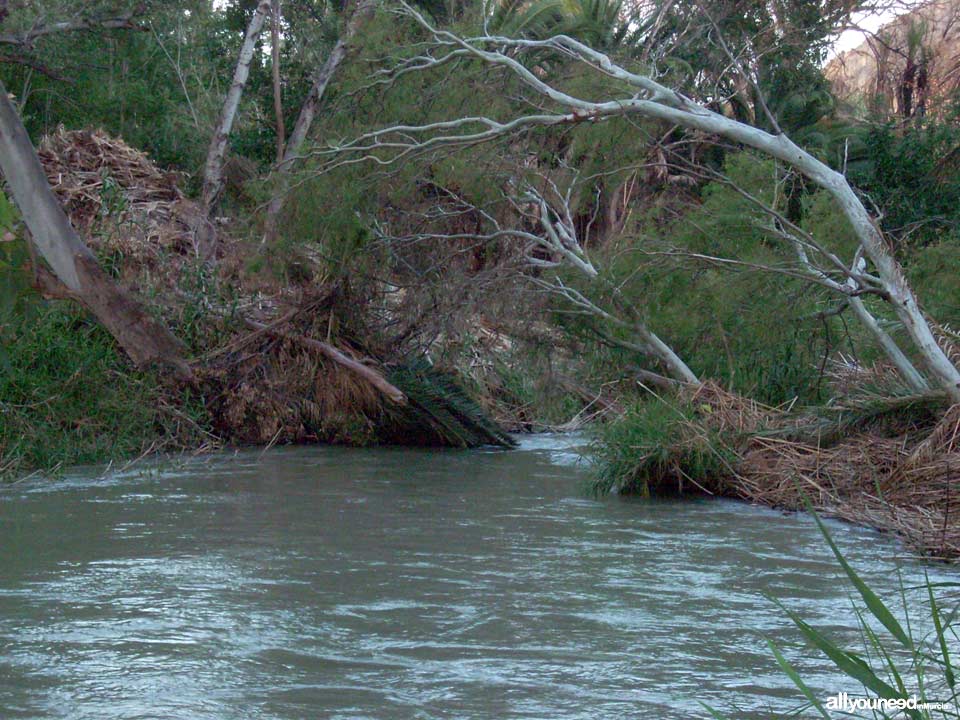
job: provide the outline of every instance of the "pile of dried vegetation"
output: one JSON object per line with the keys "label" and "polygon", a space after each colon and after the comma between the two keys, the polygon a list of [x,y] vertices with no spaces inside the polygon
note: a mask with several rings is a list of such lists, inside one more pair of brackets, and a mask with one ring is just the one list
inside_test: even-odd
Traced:
{"label": "pile of dried vegetation", "polygon": [[511,437],[470,398],[453,375],[425,363],[391,362],[389,348],[369,333],[356,309],[365,303],[344,285],[331,285],[269,322],[245,320],[247,331],[236,333],[227,343],[207,355],[202,374],[217,432],[235,442],[257,444],[322,442],[361,445],[384,443],[470,447],[489,444],[512,446]]}
{"label": "pile of dried vegetation", "polygon": [[184,196],[178,185],[178,174],[161,170],[142,152],[100,130],[67,131],[62,127],[42,139],[38,153],[50,184],[74,226],[101,257],[113,256],[128,268],[148,267],[155,270],[168,262],[171,255],[187,256],[193,252],[193,228],[198,212],[196,205]]}
{"label": "pile of dried vegetation", "polygon": [[710,383],[681,390],[675,398],[651,401],[629,413],[598,445],[601,468],[597,489],[652,494],[696,493],[731,497],[786,510],[801,510],[809,506],[824,514],[900,535],[910,548],[934,558],[953,559],[960,555],[960,406],[950,406],[941,395],[863,392],[817,410],[767,407]]}
{"label": "pile of dried vegetation", "polygon": [[[372,325],[373,307],[383,304],[374,287],[351,287],[343,282],[273,282],[241,272],[243,245],[220,228],[215,255],[204,257],[194,241],[199,209],[178,187],[178,175],[161,170],[144,153],[99,130],[68,131],[62,128],[42,140],[39,155],[48,178],[72,223],[118,280],[151,295],[175,333],[195,352],[194,369],[199,385],[188,390],[192,397],[199,391],[208,416],[208,427],[224,442],[240,444],[308,443],[313,442],[363,444],[386,442],[426,445],[475,446],[485,444],[512,445],[512,439],[470,399],[452,374],[397,354],[397,348]],[[167,385],[168,403],[176,404],[184,388],[173,382]]]}

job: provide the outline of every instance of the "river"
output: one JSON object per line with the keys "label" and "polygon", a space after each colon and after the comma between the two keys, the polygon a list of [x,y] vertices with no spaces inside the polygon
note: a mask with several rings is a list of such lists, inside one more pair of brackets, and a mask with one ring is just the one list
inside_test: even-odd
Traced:
{"label": "river", "polygon": [[[577,460],[575,438],[533,436],[515,450],[436,451],[405,449],[298,448],[251,451],[142,466],[117,474],[75,473],[62,480],[30,481],[0,491],[0,718],[128,719],[373,718],[568,719],[705,717],[701,700],[737,718],[764,718],[799,704],[799,694],[777,667],[763,638],[776,640],[818,692],[854,691],[812,650],[805,649],[790,622],[764,594],[776,596],[817,626],[857,645],[848,589],[811,519],[725,501],[590,499],[582,493],[587,470]],[[893,569],[901,565],[911,583],[922,573],[917,562],[899,559],[895,540],[863,529],[831,523],[838,545],[884,596],[896,596]]]}

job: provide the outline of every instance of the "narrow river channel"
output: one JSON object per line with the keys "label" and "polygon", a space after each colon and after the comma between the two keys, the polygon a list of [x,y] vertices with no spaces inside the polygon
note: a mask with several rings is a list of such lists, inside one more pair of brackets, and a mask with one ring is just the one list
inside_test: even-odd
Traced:
{"label": "narrow river channel", "polygon": [[[304,448],[226,454],[102,477],[76,475],[60,481],[30,481],[0,491],[0,717],[87,719],[409,718],[542,719],[704,718],[703,701],[737,718],[767,718],[799,704],[800,696],[775,664],[763,638],[777,640],[818,692],[852,691],[813,650],[805,649],[791,624],[764,594],[776,596],[816,625],[857,645],[849,592],[812,520],[724,501],[591,500],[582,493],[587,470],[576,460],[576,439],[535,435],[514,451]],[[909,583],[922,579],[921,565],[894,557],[901,552],[893,539],[847,525],[831,524],[839,546],[883,595],[896,598],[894,568],[902,567]]]}

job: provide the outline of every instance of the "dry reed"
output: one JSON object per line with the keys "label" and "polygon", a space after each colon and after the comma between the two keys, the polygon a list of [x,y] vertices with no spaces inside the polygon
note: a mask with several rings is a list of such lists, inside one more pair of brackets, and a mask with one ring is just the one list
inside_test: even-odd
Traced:
{"label": "dry reed", "polygon": [[952,559],[960,557],[960,505],[957,491],[960,486],[960,404],[946,408],[938,398],[889,398],[881,408],[851,404],[829,416],[765,407],[708,383],[682,398],[698,410],[695,425],[710,431],[711,442],[722,437],[727,452],[737,459],[729,465],[729,472],[709,480],[709,491],[785,510],[801,510],[809,503],[821,513],[900,535],[910,548],[935,558]]}

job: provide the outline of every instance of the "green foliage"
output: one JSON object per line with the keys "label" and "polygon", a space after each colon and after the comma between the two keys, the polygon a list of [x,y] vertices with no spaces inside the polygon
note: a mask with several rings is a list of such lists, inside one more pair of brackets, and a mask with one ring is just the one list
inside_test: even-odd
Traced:
{"label": "green foliage", "polygon": [[[29,321],[35,309],[36,298],[30,287],[28,274],[24,271],[30,262],[30,256],[26,242],[14,235],[16,211],[4,194],[0,191],[0,339],[8,327],[17,322]],[[0,370],[11,368],[10,353],[6,343],[0,342]]]}
{"label": "green foliage", "polygon": [[[0,327],[0,342],[6,353],[6,362],[0,365],[0,477],[12,478],[35,469],[50,471],[68,465],[134,457],[152,445],[159,447],[168,441],[187,442],[204,414],[188,397],[175,414],[165,399],[158,379],[154,374],[133,371],[125,362],[108,333],[69,306],[41,305],[28,315],[8,316]],[[192,417],[185,427],[180,423]]]}
{"label": "green foliage", "polygon": [[656,493],[679,491],[685,482],[708,484],[719,475],[728,472],[734,457],[730,449],[732,439],[702,427],[691,433],[701,415],[711,410],[707,406],[697,407],[690,404],[656,398],[634,404],[622,418],[599,428],[590,452],[596,464],[591,490],[596,494],[619,493],[636,493],[646,496]]}
{"label": "green foliage", "polygon": [[335,175],[311,178],[298,186],[288,198],[283,211],[283,221],[280,225],[278,244],[270,249],[271,257],[288,261],[278,268],[289,278],[296,280],[299,257],[304,251],[314,258],[313,266],[323,278],[334,280],[355,275],[375,259],[367,254],[371,234],[366,218],[378,196],[369,192],[369,184],[355,172],[343,172]]}
{"label": "green foliage", "polygon": [[[825,355],[848,335],[841,321],[809,319],[831,299],[804,280],[754,267],[789,270],[794,264],[793,251],[765,230],[770,220],[730,185],[717,182],[704,187],[701,202],[692,201],[677,214],[673,208],[651,210],[639,218],[631,233],[609,248],[602,265],[608,269],[611,282],[624,294],[624,304],[639,308],[645,320],[701,377],[717,380],[725,387],[773,405],[798,399],[805,404],[818,401],[821,391],[820,374]],[[775,165],[748,152],[729,156],[724,170],[731,181],[771,206],[778,204]],[[746,265],[723,265],[689,258],[689,254],[734,259]],[[622,340],[630,340],[629,329],[610,326],[605,332]]]}
{"label": "green foliage", "polygon": [[[154,3],[136,13],[144,31],[112,30],[93,32],[54,33],[38,40],[24,63],[10,62],[0,64],[0,77],[21,104],[24,121],[34,140],[61,124],[70,129],[100,127],[150,154],[160,166],[186,170],[192,179],[199,172],[236,63],[237,53],[255,2],[228,2],[213,10],[209,2]],[[309,73],[322,61],[336,34],[337,16],[324,2],[285,3],[281,62],[284,81],[284,116],[287,127],[292,126],[310,84]],[[240,114],[230,139],[232,150],[264,167],[275,160],[275,134],[270,57],[263,44],[270,35],[267,31],[262,37],[244,94]],[[90,6],[71,10],[66,4],[45,14],[28,3],[8,18],[5,30],[76,16],[114,15],[130,2],[100,11]]]}
{"label": "green foliage", "polygon": [[925,311],[939,322],[949,324],[955,328],[960,325],[960,275],[956,270],[960,265],[960,238],[953,236],[927,246],[909,254],[906,267],[908,279],[923,302]]}
{"label": "green foliage", "polygon": [[954,122],[931,121],[900,129],[889,125],[858,130],[850,134],[859,138],[855,160],[848,173],[852,184],[865,193],[882,212],[882,227],[898,240],[901,246],[921,247],[945,237],[957,242],[960,225],[960,176],[957,172],[960,131]]}
{"label": "green foliage", "polygon": [[[950,646],[956,639],[955,621],[960,606],[948,612],[942,610],[934,592],[937,587],[928,578],[922,587],[929,605],[926,610],[933,627],[933,635],[915,636],[914,628],[927,624],[915,616],[911,619],[911,607],[906,601],[906,588],[902,589],[906,622],[901,622],[890,606],[873,591],[844,557],[820,519],[815,516],[816,522],[862,606],[857,609],[857,619],[865,646],[860,653],[842,647],[825,633],[815,628],[779,601],[774,600],[790,618],[807,641],[822,652],[842,673],[861,686],[868,697],[907,701],[915,696],[920,704],[942,703],[943,709],[890,708],[873,710],[873,717],[880,718],[908,717],[916,720],[955,717],[960,710],[960,694],[956,685],[957,667],[951,657]],[[776,647],[771,644],[778,662],[801,691],[825,718],[829,716],[812,695],[799,674],[786,661]]]}
{"label": "green foliage", "polygon": [[622,0],[503,0],[492,5],[489,21],[490,30],[500,34],[542,39],[556,35],[569,35],[599,50],[610,50],[621,44],[630,34],[630,23],[624,16]]}
{"label": "green foliage", "polygon": [[[643,40],[639,47],[654,48],[676,67],[686,66],[691,72],[676,75],[684,91],[706,102],[715,103],[720,96],[735,117],[762,126],[768,124],[763,106],[754,89],[746,87],[738,73],[730,71],[729,51],[743,64],[746,57],[753,57],[745,71],[757,79],[759,88],[770,109],[784,128],[791,132],[803,131],[818,121],[833,105],[820,67],[836,27],[846,21],[851,5],[835,0],[802,0],[774,5],[756,1],[715,3],[705,6],[694,3],[678,3],[657,0],[637,22],[636,35]],[[723,37],[726,48],[717,41],[718,33]]]}
{"label": "green foliage", "polygon": [[465,448],[486,445],[514,446],[515,442],[467,393],[454,376],[421,363],[393,369],[387,378],[407,396],[408,404],[405,408],[391,411],[394,416],[388,423],[388,430],[407,444],[439,444]]}
{"label": "green foliage", "polygon": [[[35,139],[62,124],[69,128],[102,127],[112,134],[121,136],[133,146],[144,149],[162,166],[172,165],[191,170],[199,168],[207,142],[193,121],[176,74],[166,59],[154,34],[117,31],[102,37],[80,33],[52,37],[42,42],[41,51],[45,64],[70,76],[69,82],[33,72],[28,68],[16,65],[4,65],[0,70],[4,82],[21,102],[24,122]],[[162,42],[175,49],[175,39],[168,35]],[[202,73],[204,66],[195,65],[192,73]],[[96,63],[85,62],[92,57],[99,59]]]}

